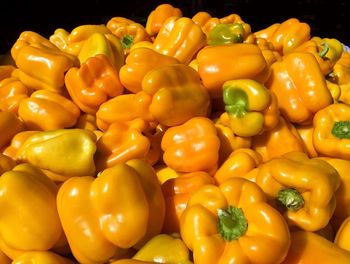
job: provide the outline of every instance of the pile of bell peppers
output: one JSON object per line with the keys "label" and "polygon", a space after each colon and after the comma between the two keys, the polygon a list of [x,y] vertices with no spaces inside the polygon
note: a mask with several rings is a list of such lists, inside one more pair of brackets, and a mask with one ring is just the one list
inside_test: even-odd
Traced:
{"label": "pile of bell peppers", "polygon": [[70,32],[58,27],[48,38],[34,31],[25,31],[20,34],[8,54],[2,54],[0,60],[0,264],[138,264],[155,263],[178,264],[263,264],[350,263],[350,49],[336,39],[313,36],[309,25],[295,18],[279,22],[256,32],[236,13],[219,18],[201,10],[192,17],[185,17],[181,10],[169,4],[159,4],[148,16],[144,25],[124,17],[113,17],[104,24],[78,26]]}

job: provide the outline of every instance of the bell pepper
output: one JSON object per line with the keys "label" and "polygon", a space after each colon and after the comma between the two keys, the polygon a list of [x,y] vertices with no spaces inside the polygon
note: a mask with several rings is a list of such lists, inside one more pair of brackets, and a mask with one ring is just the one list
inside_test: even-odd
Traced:
{"label": "bell pepper", "polygon": [[3,79],[0,83],[0,110],[5,111],[9,111],[18,114],[18,110],[19,104],[23,99],[28,98],[31,92],[31,90],[26,87],[18,78],[12,77],[11,77]]}
{"label": "bell pepper", "polygon": [[308,125],[296,125],[295,128],[300,136],[304,144],[306,153],[311,158],[318,157],[319,155],[315,149],[313,141],[313,137],[314,129],[312,125],[312,124]]}
{"label": "bell pepper", "polygon": [[[165,216],[165,220],[163,225],[162,232],[169,234],[176,233],[180,232],[180,219],[183,212],[186,208],[188,200],[192,193],[201,187],[207,184],[214,184],[214,178],[207,173],[208,172],[200,171],[188,173],[181,173],[174,171],[176,175],[174,178],[170,178],[164,182],[161,186],[165,200],[166,211]],[[157,175],[159,179],[159,176],[157,171]]]}
{"label": "bell pepper", "polygon": [[3,173],[0,178],[0,201],[2,212],[0,219],[0,247],[2,251],[12,259],[27,251],[42,251],[49,250],[55,246],[59,241],[63,233],[62,227],[58,215],[56,204],[56,196],[58,189],[55,183],[48,178],[37,168],[27,163],[23,163],[13,168],[13,170]]}
{"label": "bell pepper", "polygon": [[[339,85],[335,83],[331,82],[331,81],[326,79],[326,81],[327,87],[330,92],[333,99],[333,103],[338,103],[340,100],[341,102],[340,97],[342,96],[342,100],[346,102],[348,99],[347,91],[346,93],[345,90],[347,89],[343,89],[344,91],[342,95],[342,91],[341,85]],[[350,88],[350,85],[349,86]]]}
{"label": "bell pepper", "polygon": [[269,68],[258,46],[252,44],[237,43],[232,44],[213,46],[207,46],[201,49],[197,54],[198,66],[198,72],[206,89],[207,89],[211,97],[222,97],[222,86],[226,81],[238,79],[252,79],[262,83],[266,81],[270,73]]}
{"label": "bell pepper", "polygon": [[284,154],[279,157],[274,158],[260,165],[257,170],[255,181],[262,189],[266,194],[268,198],[275,206],[281,210],[290,227],[296,226],[307,231],[316,231],[326,226],[332,217],[336,207],[336,199],[335,194],[340,185],[340,176],[336,169],[324,160],[316,159],[309,159],[305,153],[296,151]]}
{"label": "bell pepper", "polygon": [[1,153],[0,154],[0,175],[7,171],[13,170],[12,169],[14,166],[15,168],[16,163],[13,159]]}
{"label": "bell pepper", "polygon": [[221,45],[235,43],[242,43],[243,41],[243,37],[244,29],[242,24],[240,23],[235,23],[231,24],[218,24],[211,30],[210,31],[208,35],[208,45]]}
{"label": "bell pepper", "polygon": [[241,148],[232,152],[228,158],[225,161],[218,169],[215,173],[213,177],[218,184],[222,183],[226,180],[232,177],[239,177],[247,173],[257,167],[263,162],[262,157],[259,153],[251,149],[247,148]]}
{"label": "bell pepper", "polygon": [[345,84],[333,84],[340,90],[340,94],[338,98],[338,101],[346,104],[350,104],[350,79],[349,82]]}
{"label": "bell pepper", "polygon": [[119,73],[121,82],[126,89],[133,93],[137,93],[142,90],[142,80],[146,73],[158,67],[167,65],[178,64],[179,62],[176,58],[161,54],[153,49],[141,47],[136,49],[131,50],[125,61],[125,65],[122,66]]}
{"label": "bell pepper", "polygon": [[268,65],[270,66],[275,62],[281,59],[282,56],[275,50],[271,42],[270,42],[263,38],[255,38],[254,43],[260,48],[263,55]]}
{"label": "bell pepper", "polygon": [[147,33],[151,36],[153,36],[157,35],[165,22],[169,17],[182,17],[182,11],[179,9],[168,3],[162,3],[164,4],[159,4],[155,9],[151,11],[147,18],[146,25],[146,29]]}
{"label": "bell pepper", "polygon": [[213,17],[207,12],[203,11],[198,11],[198,12],[194,14],[192,18],[191,18],[195,23],[196,24],[202,27]]}
{"label": "bell pepper", "polygon": [[193,263],[189,260],[190,254],[189,250],[181,239],[178,234],[174,234],[170,235],[166,234],[159,234],[150,239],[143,247],[139,249],[132,259],[143,261],[166,263],[183,264],[188,264]]}
{"label": "bell pepper", "polygon": [[46,169],[63,175],[74,175],[78,176],[85,175],[94,175],[95,171],[95,166],[93,158],[96,150],[96,137],[94,133],[88,130],[78,129],[57,129],[59,130],[46,131],[35,133],[27,138],[20,147],[17,153],[17,160],[28,162],[42,169]]}
{"label": "bell pepper", "polygon": [[341,225],[337,231],[336,234],[334,241],[334,245],[335,244],[339,247],[348,251],[350,251],[350,243],[349,239],[350,229],[350,215],[343,220]]}
{"label": "bell pepper", "polygon": [[60,94],[47,90],[38,90],[33,92],[30,97],[22,100],[19,105],[18,112],[19,117],[23,120],[27,128],[31,130],[51,130],[67,128],[72,127],[75,125],[80,114],[80,109],[69,99]]}
{"label": "bell pepper", "polygon": [[55,92],[62,92],[64,85],[64,75],[70,68],[79,64],[79,63],[76,57],[60,50],[53,44],[49,40],[34,32],[28,31],[23,31],[20,35],[15,44],[12,46],[11,51],[12,56],[19,70],[19,78],[24,85],[35,90],[43,89]]}
{"label": "bell pepper", "polygon": [[192,118],[198,116],[207,116],[210,109],[210,99],[208,93],[203,86],[197,72],[189,66],[182,64],[175,64],[162,66],[148,72],[142,80],[142,90],[152,97],[151,103],[149,106],[149,112],[156,121],[165,126],[175,126],[180,125]]}
{"label": "bell pepper", "polygon": [[26,130],[25,131],[21,131],[17,133],[12,137],[9,145],[3,149],[2,153],[7,156],[14,160],[18,159],[17,158],[17,153],[19,149],[27,138],[32,135],[40,131]]}
{"label": "bell pepper", "polygon": [[342,84],[346,84],[350,82],[350,52],[344,49],[339,60],[334,65],[332,73],[330,75],[334,81],[336,83],[341,85]]}
{"label": "bell pepper", "polygon": [[349,146],[350,138],[349,128],[350,122],[350,106],[346,104],[342,103],[337,104],[332,104],[318,111],[315,115],[313,122],[314,130],[313,137],[313,141],[316,151],[322,155],[337,158],[350,159],[350,144]]}
{"label": "bell pepper", "polygon": [[0,65],[0,81],[2,81],[4,79],[11,77],[11,76],[13,72],[13,71],[17,68],[12,65]]}
{"label": "bell pepper", "polygon": [[141,160],[133,159],[104,170],[97,178],[89,176],[83,177],[73,177],[63,183],[60,188],[57,197],[57,206],[61,222],[74,256],[80,263],[105,263],[112,258],[121,258],[128,248],[140,248],[150,239],[160,233],[164,219],[165,208],[163,195],[154,170],[151,165]]}
{"label": "bell pepper", "polygon": [[144,26],[131,20],[120,17],[112,17],[106,24],[107,27],[120,41],[124,50],[124,53],[128,54],[130,49],[132,45],[141,41],[151,41],[150,37],[147,32]]}
{"label": "bell pepper", "polygon": [[[218,186],[214,185],[206,185],[193,193],[181,218],[181,236],[186,245],[193,253],[194,263],[202,264],[223,263],[262,263],[281,263],[287,254],[290,244],[290,236],[288,227],[282,215],[275,209],[271,206],[267,204],[265,195],[258,185],[243,178],[232,178]],[[269,254],[265,254],[268,250]]]}
{"label": "bell pepper", "polygon": [[175,170],[181,172],[186,172],[205,171],[211,173],[215,171],[217,167],[219,146],[220,146],[220,141],[217,135],[215,125],[209,118],[203,117],[193,117],[183,124],[178,126],[174,126],[167,129],[164,134],[161,143],[161,147],[164,152],[163,156],[163,160],[166,165]]}
{"label": "bell pepper", "polygon": [[80,115],[77,121],[77,122],[74,127],[76,128],[85,129],[92,131],[96,131],[98,129],[96,123],[96,117],[95,115],[83,113],[83,114]]}
{"label": "bell pepper", "polygon": [[334,243],[319,235],[313,232],[305,231],[297,231],[291,233],[291,244],[290,249],[287,256],[285,260],[282,264],[306,264],[313,263],[326,264],[333,263],[344,264],[349,263],[350,259],[350,252],[341,248]]}
{"label": "bell pepper", "polygon": [[11,264],[12,262],[12,260],[0,250],[0,263],[5,264]]}
{"label": "bell pepper", "polygon": [[64,29],[62,28],[57,28],[54,32],[49,38],[50,42],[52,43],[58,48],[62,51],[67,52],[68,48],[68,40],[70,33]]}
{"label": "bell pepper", "polygon": [[24,264],[22,263],[31,264],[74,264],[74,262],[73,261],[61,256],[60,255],[53,252],[47,251],[30,251],[21,255],[15,259],[13,260],[12,264]]}
{"label": "bell pepper", "polygon": [[[275,128],[271,130],[267,131],[260,135],[254,136],[252,139],[252,143],[251,148],[259,153],[263,157],[263,161],[269,160],[273,158],[292,151],[296,151],[307,152],[306,148],[303,142],[301,137],[296,129],[294,125],[285,118],[281,116],[279,122]],[[281,142],[283,142],[283,149],[281,146]]]}
{"label": "bell pepper", "polygon": [[281,113],[293,123],[306,124],[310,124],[315,113],[319,110],[333,103],[333,99],[327,87],[324,76],[315,58],[312,54],[304,52],[293,52],[284,56],[283,59],[272,64],[271,68],[272,74],[264,85],[277,95],[278,103]]}
{"label": "bell pepper", "polygon": [[0,111],[0,129],[1,133],[0,142],[0,149],[1,149],[9,144],[13,136],[24,129],[24,125],[22,121],[12,112],[4,111]]}
{"label": "bell pepper", "polygon": [[74,67],[67,72],[65,76],[65,85],[74,103],[76,103],[83,112],[90,114],[95,114],[101,104],[105,102],[109,99],[117,96],[123,93],[124,88],[120,81],[118,72],[110,62],[106,56],[102,54],[98,54],[98,55],[88,58],[85,62],[81,64],[80,68]]}
{"label": "bell pepper", "polygon": [[277,99],[264,85],[256,81],[249,79],[237,79],[235,80],[226,81],[223,85],[223,100],[225,104],[225,112],[220,117],[221,121],[225,124],[229,125],[235,134],[242,137],[251,137],[261,133],[265,130],[271,130],[279,123],[279,113]]}
{"label": "bell pepper", "polygon": [[188,64],[199,50],[206,45],[206,36],[198,25],[195,24],[190,18],[186,17],[171,17],[166,20],[155,38],[153,44],[153,48],[160,53],[166,55],[173,57],[177,59],[184,64]]}

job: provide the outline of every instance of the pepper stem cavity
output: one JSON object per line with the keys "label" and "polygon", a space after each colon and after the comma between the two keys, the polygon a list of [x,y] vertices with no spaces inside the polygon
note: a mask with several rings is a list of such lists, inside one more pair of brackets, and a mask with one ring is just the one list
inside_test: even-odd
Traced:
{"label": "pepper stem cavity", "polygon": [[292,188],[287,188],[280,190],[277,195],[277,200],[289,210],[293,211],[297,211],[301,208],[302,208],[304,204],[304,200],[301,194],[296,190]]}
{"label": "pepper stem cavity", "polygon": [[242,209],[230,206],[225,210],[221,209],[217,209],[218,221],[218,225],[217,223],[218,230],[224,240],[228,241],[235,240],[239,239],[241,236],[245,234],[248,225]]}
{"label": "pepper stem cavity", "polygon": [[130,35],[126,35],[122,38],[121,43],[124,49],[128,49],[133,45],[134,41],[134,37]]}
{"label": "pepper stem cavity", "polygon": [[233,88],[229,87],[229,88],[223,90],[223,100],[225,104],[225,111],[229,114],[238,117],[242,117],[247,113],[248,109],[248,97],[245,91],[241,89],[237,88]]}
{"label": "pepper stem cavity", "polygon": [[333,126],[332,131],[331,130],[332,135],[340,139],[350,139],[350,121],[337,121],[339,122],[335,122]]}

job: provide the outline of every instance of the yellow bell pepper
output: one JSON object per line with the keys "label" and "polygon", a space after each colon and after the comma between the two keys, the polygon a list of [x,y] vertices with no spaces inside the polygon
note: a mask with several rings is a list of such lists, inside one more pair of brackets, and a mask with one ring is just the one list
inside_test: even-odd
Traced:
{"label": "yellow bell pepper", "polygon": [[296,125],[295,128],[300,136],[304,144],[306,153],[307,153],[310,158],[318,157],[319,155],[314,147],[313,138],[314,129],[312,124],[308,125]]}
{"label": "yellow bell pepper", "polygon": [[67,175],[81,176],[86,175],[94,175],[95,171],[94,156],[96,149],[96,137],[94,133],[88,130],[78,129],[57,129],[59,130],[45,131],[36,133],[28,137],[20,147],[17,153],[17,159],[21,161],[26,161],[42,169],[46,169],[58,174]]}
{"label": "yellow bell pepper", "polygon": [[349,146],[350,138],[349,128],[350,122],[350,106],[346,104],[342,103],[332,104],[318,111],[315,115],[313,122],[314,129],[313,136],[313,141],[316,151],[322,155],[337,158],[350,159],[350,144]]}
{"label": "yellow bell pepper", "polygon": [[212,173],[217,169],[218,155],[220,142],[216,132],[215,124],[209,118],[203,117],[194,117],[181,125],[168,128],[165,132],[161,142],[161,147],[164,152],[163,156],[163,160],[166,165],[175,170],[181,172],[187,172],[204,171]]}
{"label": "yellow bell pepper", "polygon": [[335,194],[341,183],[339,174],[336,169],[324,160],[317,159],[309,159],[305,153],[296,151],[287,153],[279,157],[274,158],[260,165],[257,170],[255,181],[262,189],[266,194],[268,198],[275,206],[281,210],[290,227],[295,226],[307,231],[316,231],[325,227],[329,222],[336,208],[336,198]]}
{"label": "yellow bell pepper", "polygon": [[261,83],[264,83],[267,79],[270,73],[269,67],[261,51],[257,45],[241,43],[232,44],[213,46],[207,46],[201,49],[197,54],[198,66],[198,72],[202,80],[203,84],[208,91],[211,97],[222,97],[222,86],[226,81],[238,79],[252,79]]}
{"label": "yellow bell pepper", "polygon": [[186,17],[169,17],[164,23],[154,40],[153,44],[153,48],[160,53],[166,55],[173,57],[177,59],[184,64],[188,64],[199,50],[206,45],[206,36],[198,25],[195,24],[190,18]]}
{"label": "yellow bell pepper", "polygon": [[49,40],[34,32],[28,31],[23,31],[20,35],[15,44],[12,46],[11,51],[12,56],[19,70],[19,78],[24,85],[35,90],[43,89],[55,92],[62,92],[64,85],[64,78],[65,72],[69,70],[72,66],[77,66],[79,63],[76,57],[60,50],[53,44]]}
{"label": "yellow bell pepper", "polygon": [[[326,79],[326,81],[327,87],[331,94],[333,99],[333,103],[336,103],[340,101],[345,102],[349,102],[348,96],[348,92],[344,89],[341,88],[342,85],[339,85],[330,81]],[[342,99],[339,98],[342,97]],[[350,85],[349,86],[350,88]]]}
{"label": "yellow bell pepper", "polygon": [[0,129],[1,133],[0,142],[0,149],[1,149],[7,146],[11,141],[12,137],[21,131],[24,130],[24,125],[22,121],[12,112],[4,111],[0,111]]}
{"label": "yellow bell pepper", "polygon": [[343,50],[343,51],[340,58],[336,63],[333,68],[333,72],[330,74],[335,83],[340,84],[345,84],[350,82],[350,52]]}
{"label": "yellow bell pepper", "polygon": [[[193,253],[194,263],[201,264],[224,263],[263,263],[281,263],[287,254],[290,244],[290,236],[288,227],[282,215],[275,209],[266,203],[266,196],[256,183],[240,178],[231,178],[218,186],[214,185],[206,185],[193,193],[181,218],[181,236],[186,245]],[[269,254],[265,254],[268,250]]]}
{"label": "yellow bell pepper", "polygon": [[47,90],[38,90],[33,92],[30,97],[22,100],[19,105],[18,112],[19,117],[23,120],[27,128],[31,130],[52,130],[73,127],[76,123],[80,114],[80,110],[77,105],[67,98],[60,94]]}
{"label": "yellow bell pepper", "polygon": [[17,153],[19,149],[27,138],[32,135],[40,131],[26,130],[25,131],[21,131],[17,133],[13,136],[9,145],[3,149],[2,153],[7,156],[13,159],[13,160],[17,160]]}
{"label": "yellow bell pepper", "polygon": [[0,110],[5,111],[9,111],[18,114],[18,108],[20,103],[23,99],[28,98],[31,92],[31,90],[26,87],[18,78],[12,77],[11,77],[3,79],[0,83]]}
{"label": "yellow bell pepper", "polygon": [[287,256],[285,260],[282,264],[308,264],[312,263],[325,264],[335,263],[340,264],[345,264],[350,263],[350,252],[341,248],[334,243],[319,235],[313,232],[305,231],[297,231],[291,233],[291,244],[290,249]]}
{"label": "yellow bell pepper", "polygon": [[104,263],[113,258],[120,259],[126,252],[128,248],[134,247],[139,248],[154,236],[160,233],[164,219],[165,209],[163,194],[154,169],[144,161],[135,159],[104,170],[97,178],[91,177],[73,177],[63,183],[59,190],[57,197],[57,206],[61,222],[74,256],[80,263]]}
{"label": "yellow bell pepper", "polygon": [[335,90],[336,88],[340,90],[340,94],[338,98],[339,102],[341,102],[350,105],[350,79],[349,82],[344,84],[332,84],[336,86]]}
{"label": "yellow bell pepper", "polygon": [[68,52],[68,42],[69,34],[71,34],[64,29],[62,28],[57,28],[54,32],[49,38],[50,42],[52,43],[58,48],[62,51],[67,52]]}
{"label": "yellow bell pepper", "polygon": [[242,137],[251,137],[260,134],[264,131],[273,129],[279,123],[279,113],[277,99],[263,84],[250,79],[238,79],[227,81],[223,84],[223,100],[225,104],[225,112],[220,117],[222,123],[229,125],[235,134]]}
{"label": "yellow bell pepper", "polygon": [[13,260],[12,264],[74,264],[74,262],[73,261],[59,255],[55,253],[48,251],[33,251],[31,252],[27,252],[21,255]]}
{"label": "yellow bell pepper", "polygon": [[175,64],[162,66],[148,72],[142,80],[142,90],[152,97],[152,101],[149,107],[149,112],[154,118],[159,123],[166,126],[175,126],[180,125],[192,118],[198,116],[207,116],[210,109],[210,99],[208,94],[201,82],[200,77],[196,71],[189,66],[182,64]]}
{"label": "yellow bell pepper", "polygon": [[65,85],[74,103],[84,112],[90,114],[95,114],[101,104],[105,102],[109,99],[117,96],[123,93],[124,88],[120,81],[118,72],[110,62],[106,56],[102,54],[98,54],[98,55],[88,58],[85,62],[81,64],[80,68],[73,67],[65,74]]}
{"label": "yellow bell pepper", "polygon": [[181,239],[178,234],[174,234],[170,235],[166,234],[159,234],[150,239],[145,245],[137,251],[137,253],[131,258],[136,260],[154,262],[159,263],[184,264],[188,264],[193,263],[189,260],[190,254],[189,250]]}
{"label": "yellow bell pepper", "polygon": [[348,251],[350,251],[350,242],[349,238],[350,232],[350,216],[349,216],[343,220],[341,225],[337,231],[336,234],[334,241],[335,244],[339,247]]}
{"label": "yellow bell pepper", "polygon": [[13,170],[3,173],[0,178],[0,204],[2,209],[2,213],[0,217],[0,248],[8,256],[13,259],[21,253],[28,251],[40,251],[49,250],[57,244],[63,234],[62,228],[58,214],[56,204],[56,196],[58,189],[55,183],[46,176],[37,168],[27,163],[23,163],[13,168]]}
{"label": "yellow bell pepper", "polygon": [[325,79],[315,58],[312,54],[304,52],[293,52],[284,56],[282,60],[274,62],[271,67],[272,71],[270,78],[264,85],[277,95],[278,103],[281,113],[293,123],[306,124],[310,124],[315,113],[319,110],[333,103],[333,99],[327,87]]}

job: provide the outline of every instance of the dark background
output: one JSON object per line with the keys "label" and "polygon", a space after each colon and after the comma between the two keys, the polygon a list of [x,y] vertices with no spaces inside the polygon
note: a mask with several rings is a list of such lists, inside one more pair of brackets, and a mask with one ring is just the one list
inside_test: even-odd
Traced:
{"label": "dark background", "polygon": [[17,1],[3,0],[1,5],[0,24],[0,54],[6,53],[11,47],[23,30],[32,30],[46,37],[50,36],[56,28],[63,28],[70,32],[74,27],[85,24],[106,24],[110,18],[117,16],[123,16],[134,20],[144,25],[149,14],[156,6],[162,3],[169,3],[181,9],[184,16],[191,17],[198,11],[206,11],[215,17],[222,17],[234,13],[240,15],[245,22],[251,25],[252,31],[260,30],[274,23],[280,23],[289,18],[294,17],[309,24],[311,28],[311,35],[332,38],[336,38],[345,44],[350,45],[350,0],[344,0],[297,0],[293,1],[289,0],[284,1],[270,0],[196,0],[160,1],[142,0],[125,0],[121,1],[113,0],[77,0],[37,1],[39,0]]}

